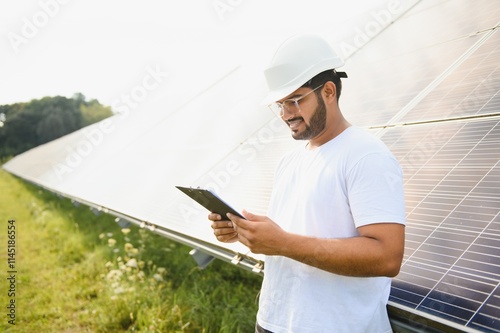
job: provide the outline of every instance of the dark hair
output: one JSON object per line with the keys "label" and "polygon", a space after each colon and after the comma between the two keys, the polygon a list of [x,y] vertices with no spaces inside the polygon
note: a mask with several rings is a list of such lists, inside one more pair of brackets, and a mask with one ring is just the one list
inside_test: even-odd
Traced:
{"label": "dark hair", "polygon": [[[321,72],[305,83],[302,87],[312,88],[313,89],[324,84],[329,81],[333,82],[336,88],[337,100],[338,101],[340,97],[342,88],[341,77],[347,78],[347,74],[344,72],[336,72],[334,68],[333,70],[328,70]],[[315,92],[320,98],[320,90]]]}

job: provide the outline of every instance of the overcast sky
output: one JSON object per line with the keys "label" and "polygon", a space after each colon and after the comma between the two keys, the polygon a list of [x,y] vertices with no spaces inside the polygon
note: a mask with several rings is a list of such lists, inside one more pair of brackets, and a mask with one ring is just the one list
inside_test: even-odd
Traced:
{"label": "overcast sky", "polygon": [[183,96],[201,90],[236,65],[253,65],[257,70],[268,62],[276,45],[286,37],[301,32],[316,32],[326,35],[346,36],[353,33],[354,28],[363,29],[362,21],[373,8],[387,8],[392,0],[364,0],[348,1],[316,0],[298,1],[274,0],[198,0],[190,1],[144,0],[140,1],[124,0],[60,0],[16,1],[0,0],[0,105],[26,101],[45,96],[61,95],[70,97],[74,92],[81,92],[88,98],[95,98],[108,106],[139,84],[148,88],[162,86],[156,93],[160,95]]}

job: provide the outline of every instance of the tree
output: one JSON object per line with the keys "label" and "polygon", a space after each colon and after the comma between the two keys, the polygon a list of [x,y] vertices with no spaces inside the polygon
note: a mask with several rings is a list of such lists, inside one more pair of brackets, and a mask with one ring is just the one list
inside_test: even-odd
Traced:
{"label": "tree", "polygon": [[95,99],[86,102],[85,96],[80,93],[75,93],[72,98],[68,98],[61,96],[49,97],[45,97],[41,99],[34,99],[27,103],[17,103],[9,105],[0,105],[0,114],[4,115],[3,125],[0,129],[0,158],[16,155],[34,147],[58,138],[86,126],[106,118],[113,114],[110,107],[102,105]]}
{"label": "tree", "polygon": [[80,112],[82,116],[83,124],[85,126],[89,125],[96,122],[100,121],[112,115],[111,107],[102,105],[95,99],[87,103],[80,104]]}

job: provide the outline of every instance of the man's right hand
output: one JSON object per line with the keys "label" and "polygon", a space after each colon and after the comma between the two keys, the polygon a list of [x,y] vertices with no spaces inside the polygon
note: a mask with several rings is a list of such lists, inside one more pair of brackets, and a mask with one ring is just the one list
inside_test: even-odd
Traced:
{"label": "man's right hand", "polygon": [[233,227],[233,223],[226,218],[226,220],[222,220],[221,216],[219,214],[211,213],[208,215],[208,219],[212,221],[211,226],[216,237],[218,241],[226,243],[232,243],[238,241],[238,234]]}

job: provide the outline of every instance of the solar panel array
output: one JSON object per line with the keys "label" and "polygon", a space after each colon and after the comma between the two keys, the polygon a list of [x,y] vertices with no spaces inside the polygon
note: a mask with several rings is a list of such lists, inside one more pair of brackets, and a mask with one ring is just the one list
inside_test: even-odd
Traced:
{"label": "solar panel array", "polygon": [[[362,83],[345,81],[341,106],[349,119],[368,128],[385,142],[400,161],[404,172],[407,209],[407,238],[404,261],[401,272],[394,280],[390,301],[393,306],[429,319],[409,323],[414,328],[430,329],[437,326],[430,321],[444,321],[455,330],[500,332],[500,117],[500,35],[496,31],[499,8],[493,8],[491,2],[476,2],[473,17],[485,25],[477,27],[476,22],[466,18],[471,12],[464,11],[448,17],[462,24],[473,21],[472,29],[466,33],[452,29],[440,32],[440,38],[450,38],[443,42],[431,41],[432,45],[417,45],[415,50],[407,50],[388,59],[379,49],[398,35],[414,28],[414,24],[402,25],[395,24],[379,37],[388,42],[370,45],[351,59],[346,69],[351,79],[366,75],[375,77]],[[272,139],[250,163],[245,164],[244,177],[236,177],[223,191],[225,196],[248,205],[259,199],[268,198],[272,181],[268,166],[274,165],[280,157],[274,153],[291,148],[288,133],[279,131],[276,126],[268,124],[267,132]],[[439,6],[426,9],[423,3],[407,21],[416,20],[421,24],[421,18],[431,16],[444,9]],[[238,159],[238,153],[234,152],[220,163],[225,164]],[[243,144],[250,147],[259,142],[257,134]],[[436,27],[431,24],[425,28],[431,30]],[[263,207],[258,201],[254,207]],[[387,82],[377,78],[387,77]]]}
{"label": "solar panel array", "polygon": [[[353,124],[366,128],[384,141],[400,161],[403,169],[407,210],[406,246],[401,272],[393,281],[390,304],[394,316],[405,313],[408,328],[428,330],[439,327],[446,331],[500,332],[500,35],[497,31],[500,6],[492,0],[419,1],[400,18],[348,59],[345,68],[350,77],[345,81],[340,104],[344,114]],[[228,101],[226,92],[241,81],[258,86],[263,83],[251,72],[239,68],[232,71],[212,88],[172,114],[133,115],[104,142],[92,158],[87,159],[65,179],[59,179],[50,172],[54,163],[65,159],[65,148],[81,139],[86,133],[74,134],[14,159],[6,167],[9,171],[77,200],[101,207],[174,238],[235,262],[245,260],[259,269],[263,258],[250,252],[240,244],[220,244],[215,241],[206,221],[206,212],[172,186],[177,185],[209,186],[236,207],[260,213],[266,212],[271,189],[274,169],[283,153],[299,144],[291,139],[287,128],[267,110],[255,107],[261,98],[261,91],[234,91]],[[219,111],[206,115],[205,105],[217,105]],[[205,124],[216,124],[227,132],[215,131]],[[187,119],[200,119],[199,126]],[[216,102],[223,99],[227,102],[221,107]],[[137,134],[129,138],[132,129]]]}

